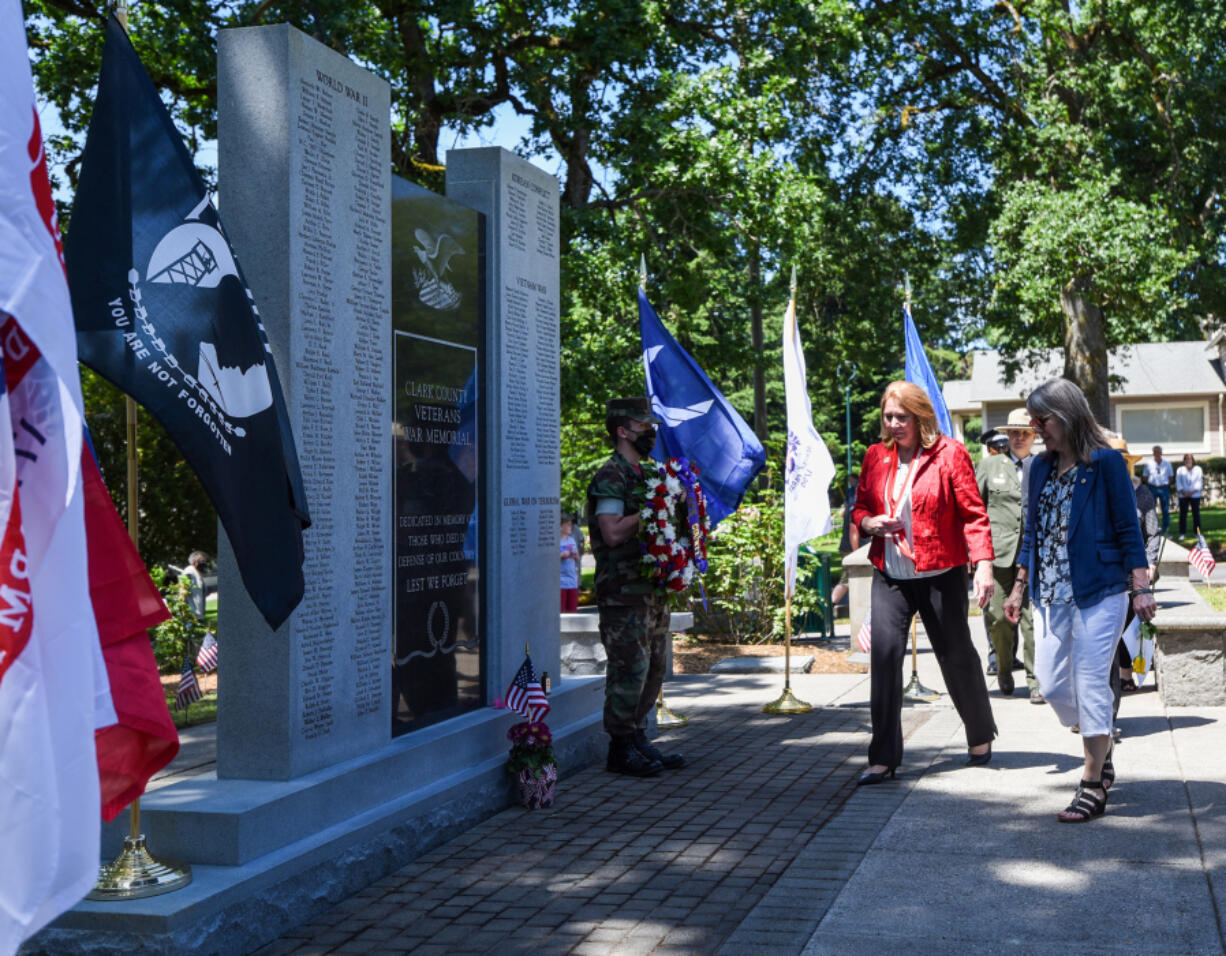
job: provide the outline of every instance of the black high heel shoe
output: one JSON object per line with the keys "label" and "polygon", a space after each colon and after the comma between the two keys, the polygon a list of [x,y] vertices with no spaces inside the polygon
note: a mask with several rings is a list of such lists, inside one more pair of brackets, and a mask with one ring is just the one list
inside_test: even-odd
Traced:
{"label": "black high heel shoe", "polygon": [[964,766],[970,767],[987,765],[991,761],[992,755],[992,750],[990,744],[988,749],[980,754],[968,753],[968,758]]}
{"label": "black high heel shoe", "polygon": [[890,767],[883,771],[866,771],[861,774],[857,780],[856,786],[872,785],[880,783],[886,780],[895,778],[896,768]]}

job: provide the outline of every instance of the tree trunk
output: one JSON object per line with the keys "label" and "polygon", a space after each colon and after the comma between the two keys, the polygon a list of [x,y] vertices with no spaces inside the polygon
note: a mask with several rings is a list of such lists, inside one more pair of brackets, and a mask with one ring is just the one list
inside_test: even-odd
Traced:
{"label": "tree trunk", "polygon": [[1109,397],[1108,362],[1104,320],[1101,309],[1087,297],[1092,284],[1084,277],[1076,277],[1060,293],[1060,305],[1065,317],[1064,330],[1065,360],[1063,375],[1082,389],[1096,418],[1104,427],[1111,428]]}

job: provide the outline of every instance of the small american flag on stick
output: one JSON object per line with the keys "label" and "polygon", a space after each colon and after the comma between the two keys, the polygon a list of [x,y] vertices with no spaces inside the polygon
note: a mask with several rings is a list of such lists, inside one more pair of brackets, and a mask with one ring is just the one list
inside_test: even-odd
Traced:
{"label": "small american flag on stick", "polygon": [[1196,545],[1189,552],[1189,562],[1201,575],[1207,584],[1216,565],[1212,554],[1202,533],[1198,531]]}
{"label": "small american flag on stick", "polygon": [[523,664],[515,676],[506,694],[505,703],[508,708],[533,722],[540,720],[550,711],[550,705],[533,668],[530,657],[526,656]]}
{"label": "small american flag on stick", "polygon": [[196,663],[204,673],[209,674],[218,666],[218,643],[214,635],[210,632],[205,635],[200,651],[196,658]]}
{"label": "small american flag on stick", "polygon": [[187,709],[193,703],[200,700],[203,696],[195,676],[190,653],[185,656],[182,672],[175,699],[175,710]]}
{"label": "small american flag on stick", "polygon": [[866,654],[870,653],[871,645],[871,610],[866,616],[856,636],[856,642],[861,652]]}

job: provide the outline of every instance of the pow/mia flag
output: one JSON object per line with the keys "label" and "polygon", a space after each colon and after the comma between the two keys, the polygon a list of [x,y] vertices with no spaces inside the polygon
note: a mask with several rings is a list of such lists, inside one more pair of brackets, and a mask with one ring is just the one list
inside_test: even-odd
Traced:
{"label": "pow/mia flag", "polygon": [[166,429],[207,490],[231,542],[245,586],[270,626],[278,627],[298,604],[304,591],[302,530],[310,524],[293,437],[272,355],[256,309],[217,214],[179,134],[117,19],[108,19],[101,73],[65,250],[80,360],[140,402]]}

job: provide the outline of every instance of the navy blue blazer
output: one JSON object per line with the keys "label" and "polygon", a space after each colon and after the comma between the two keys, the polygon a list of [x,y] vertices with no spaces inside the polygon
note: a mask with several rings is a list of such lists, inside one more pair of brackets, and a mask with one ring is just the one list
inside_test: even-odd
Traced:
{"label": "navy blue blazer", "polygon": [[[1090,465],[1080,462],[1070,508],[1068,551],[1074,601],[1079,608],[1091,606],[1105,597],[1129,589],[1129,571],[1149,566],[1137,514],[1135,494],[1123,456],[1115,449],[1097,449],[1092,454]],[[1054,462],[1042,455],[1034,460],[1029,477],[1026,527],[1017,563],[1028,570],[1031,599],[1037,601],[1037,504],[1040,492],[1054,469]]]}

